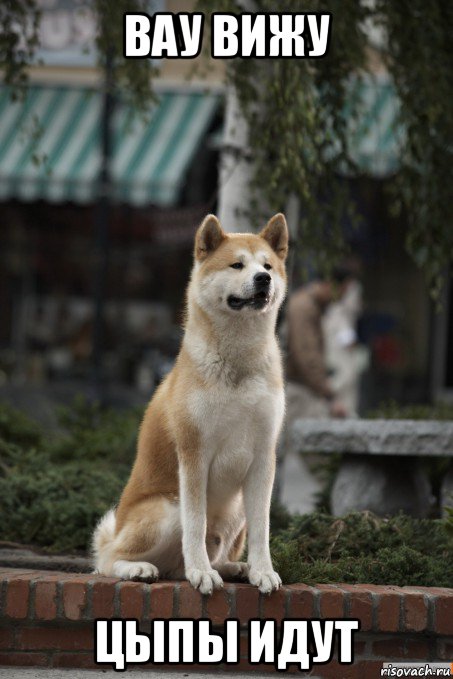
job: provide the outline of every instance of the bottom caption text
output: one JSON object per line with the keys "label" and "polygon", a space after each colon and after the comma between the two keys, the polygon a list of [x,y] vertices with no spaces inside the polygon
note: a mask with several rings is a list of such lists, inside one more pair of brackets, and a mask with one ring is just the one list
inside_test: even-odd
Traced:
{"label": "bottom caption text", "polygon": [[[98,664],[110,664],[118,671],[124,671],[128,664],[142,664],[150,662],[154,664],[238,664],[240,660],[240,622],[235,619],[229,619],[224,624],[223,632],[214,632],[211,620],[152,620],[150,634],[139,631],[138,620],[101,619],[95,621],[95,659]],[[324,664],[331,661],[336,647],[339,662],[343,664],[353,664],[353,635],[360,628],[359,620],[305,620],[287,619],[278,627],[276,621],[255,619],[248,622],[248,663],[253,664],[273,664],[277,670],[286,670],[288,665],[295,664],[302,670],[310,670],[314,664]]]}

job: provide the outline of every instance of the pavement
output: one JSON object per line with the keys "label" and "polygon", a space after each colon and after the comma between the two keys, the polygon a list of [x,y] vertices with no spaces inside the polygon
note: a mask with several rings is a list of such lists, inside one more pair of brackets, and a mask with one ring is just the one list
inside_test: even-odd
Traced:
{"label": "pavement", "polygon": [[38,570],[56,570],[64,572],[87,573],[91,573],[94,568],[90,559],[85,557],[72,555],[52,555],[41,553],[39,549],[28,548],[18,544],[0,541],[0,567],[5,567]]}
{"label": "pavement", "polygon": [[[10,679],[105,679],[106,676],[114,676],[118,677],[118,673],[114,670],[94,670],[70,668],[66,669],[30,668],[26,668],[0,667],[0,677],[4,677]],[[136,669],[126,671],[148,676],[163,677],[166,679],[182,679],[186,678],[195,679],[205,679],[210,676],[220,679],[269,679],[269,673],[264,674],[236,672],[212,672],[201,673],[197,671],[192,672],[187,670],[175,671],[164,671],[161,669],[149,669],[136,668]]]}

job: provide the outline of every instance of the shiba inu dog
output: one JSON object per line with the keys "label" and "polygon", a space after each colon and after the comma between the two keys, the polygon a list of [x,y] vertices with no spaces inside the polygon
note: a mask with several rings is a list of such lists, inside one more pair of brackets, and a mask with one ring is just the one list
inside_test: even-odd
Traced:
{"label": "shiba inu dog", "polygon": [[[275,449],[284,414],[284,395],[281,359],[275,333],[277,313],[286,293],[285,261],[288,248],[288,232],[284,215],[276,214],[259,234],[225,234],[216,216],[208,215],[198,229],[195,240],[193,271],[188,288],[184,339],[174,367],[156,391],[145,413],[140,430],[136,461],[117,508],[108,512],[99,523],[92,538],[96,569],[101,574],[128,579],[156,580],[160,575],[167,578],[185,578],[204,595],[222,586],[222,578],[245,577],[265,594],[280,587],[281,579],[272,566],[269,548],[269,513],[275,465]],[[240,560],[248,531],[248,564]]]}

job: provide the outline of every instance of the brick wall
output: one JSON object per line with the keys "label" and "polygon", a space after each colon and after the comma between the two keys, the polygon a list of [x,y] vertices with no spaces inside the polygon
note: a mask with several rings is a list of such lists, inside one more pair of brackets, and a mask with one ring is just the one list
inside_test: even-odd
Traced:
{"label": "brick wall", "polygon": [[91,575],[68,574],[46,571],[14,570],[0,568],[0,665],[56,667],[94,667],[93,650],[93,620],[97,618],[123,617],[140,619],[143,630],[147,631],[146,623],[153,618],[193,618],[208,617],[219,627],[228,616],[239,619],[244,629],[241,641],[241,663],[233,669],[272,671],[273,665],[250,666],[247,661],[246,629],[249,618],[274,618],[278,622],[285,618],[359,618],[362,630],[356,635],[354,666],[339,666],[334,660],[326,666],[315,666],[315,676],[353,679],[378,677],[383,661],[434,660],[453,661],[453,589],[359,585],[288,585],[270,596],[260,595],[256,588],[243,584],[226,584],[224,590],[217,592],[211,597],[203,597],[184,582],[161,582],[150,585]]}

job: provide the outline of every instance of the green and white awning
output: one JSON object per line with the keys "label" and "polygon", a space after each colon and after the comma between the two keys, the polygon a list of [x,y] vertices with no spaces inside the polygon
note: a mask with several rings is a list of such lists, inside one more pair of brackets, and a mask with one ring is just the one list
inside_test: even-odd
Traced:
{"label": "green and white awning", "polygon": [[[41,199],[53,202],[70,201],[87,204],[98,197],[98,179],[101,161],[101,133],[102,97],[98,91],[86,88],[32,86],[23,99],[13,102],[7,87],[0,88],[0,201],[15,198],[26,201]],[[145,120],[130,108],[120,103],[116,106],[113,120],[112,195],[113,200],[140,206],[152,203],[162,206],[174,205],[180,196],[189,166],[221,102],[218,94],[164,92]],[[380,179],[398,170],[403,133],[398,124],[398,100],[390,78],[357,77],[351,82],[350,97],[358,106],[358,117],[349,119],[349,153],[360,171]]]}
{"label": "green and white awning", "polygon": [[351,80],[350,97],[346,112],[348,116],[348,110],[354,109],[356,113],[355,117],[350,116],[348,122],[348,146],[349,154],[361,172],[377,178],[381,178],[391,175],[398,170],[404,133],[398,121],[399,111],[399,103],[393,83],[387,75],[381,76],[360,76]]}
{"label": "green and white awning", "polygon": [[[91,89],[76,89],[68,87],[47,87],[33,86],[27,90],[26,98],[13,102],[7,88],[0,88],[0,201],[12,198],[27,201],[42,199],[53,202],[73,201],[80,203],[88,203],[96,200],[98,193],[98,179],[101,162],[101,132],[102,98],[99,92]],[[184,185],[186,173],[220,103],[218,94],[169,92],[163,94],[145,119],[121,103],[116,106],[113,119],[112,194],[114,200],[139,206],[152,203],[163,206],[175,205]]]}

